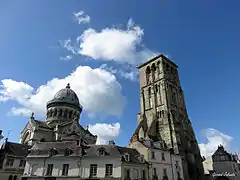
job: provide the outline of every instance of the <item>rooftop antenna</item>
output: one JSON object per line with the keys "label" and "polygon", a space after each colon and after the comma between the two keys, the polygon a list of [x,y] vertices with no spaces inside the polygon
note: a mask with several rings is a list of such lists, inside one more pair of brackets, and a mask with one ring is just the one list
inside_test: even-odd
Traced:
{"label": "rooftop antenna", "polygon": [[11,130],[8,130],[7,138],[8,140],[11,133]]}

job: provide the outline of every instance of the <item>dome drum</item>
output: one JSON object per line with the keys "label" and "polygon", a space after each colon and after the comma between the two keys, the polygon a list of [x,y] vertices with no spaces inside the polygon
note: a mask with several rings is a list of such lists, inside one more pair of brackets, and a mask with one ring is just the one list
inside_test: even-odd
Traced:
{"label": "dome drum", "polygon": [[46,123],[47,123],[49,127],[53,127],[57,124],[63,124],[76,120],[78,121],[80,117],[80,115],[82,111],[82,107],[79,102],[79,100],[76,94],[73,90],[70,89],[70,85],[68,84],[65,88],[56,93],[56,94],[53,99],[47,102],[47,106]]}

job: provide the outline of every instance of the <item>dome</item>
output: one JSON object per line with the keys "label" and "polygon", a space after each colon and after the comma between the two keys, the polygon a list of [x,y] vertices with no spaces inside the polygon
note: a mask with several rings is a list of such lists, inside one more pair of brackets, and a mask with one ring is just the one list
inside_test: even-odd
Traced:
{"label": "dome", "polygon": [[78,97],[74,91],[70,88],[70,84],[68,83],[66,87],[67,88],[62,89],[56,93],[53,99],[47,103],[47,107],[51,106],[52,105],[57,103],[58,104],[65,104],[72,105],[78,108],[78,109],[82,109],[82,106],[80,105]]}

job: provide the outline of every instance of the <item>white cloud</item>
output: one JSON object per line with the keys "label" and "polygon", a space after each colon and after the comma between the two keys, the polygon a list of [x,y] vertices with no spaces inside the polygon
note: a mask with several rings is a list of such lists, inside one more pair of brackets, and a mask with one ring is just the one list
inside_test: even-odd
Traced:
{"label": "white cloud", "polygon": [[99,31],[94,29],[90,28],[86,30],[76,39],[76,43],[72,44],[71,40],[66,40],[67,43],[62,43],[62,47],[75,54],[78,54],[90,57],[95,60],[115,61],[115,62],[132,64],[136,64],[141,63],[156,55],[157,54],[144,47],[143,48],[142,40],[144,33],[143,29],[141,29],[137,24],[136,26],[131,18],[127,23],[127,27],[125,30],[116,28],[105,28]]}
{"label": "white cloud", "polygon": [[85,15],[84,11],[80,11],[76,13],[73,13],[74,17],[74,20],[77,21],[78,24],[84,24],[89,23],[91,19],[89,15]]}
{"label": "white cloud", "polygon": [[96,134],[98,136],[97,143],[98,144],[104,144],[108,143],[109,140],[113,140],[120,135],[120,123],[110,124],[100,123],[98,123],[94,125],[89,125],[89,130],[92,134]]}
{"label": "white cloud", "polygon": [[68,55],[64,57],[60,57],[60,60],[68,61],[72,59],[74,57],[72,55]]}
{"label": "white cloud", "polygon": [[99,67],[106,70],[121,77],[122,78],[132,81],[136,82],[137,81],[139,80],[139,73],[137,69],[131,66],[123,66],[123,68],[118,68],[118,69],[111,67],[106,64],[103,64]]}
{"label": "white cloud", "polygon": [[121,90],[121,86],[114,75],[107,71],[103,69],[99,68],[93,69],[87,66],[78,66],[76,70],[66,77],[61,79],[55,78],[47,82],[47,84],[40,86],[36,90],[32,87],[26,83],[22,82],[18,82],[11,79],[6,79],[2,80],[2,84],[0,87],[0,101],[4,101],[11,100],[18,102],[20,106],[19,108],[14,107],[11,113],[15,115],[18,114],[26,115],[26,113],[32,111],[44,117],[46,109],[45,109],[47,101],[52,99],[56,92],[65,87],[67,83],[71,83],[71,88],[76,92],[79,98],[84,110],[89,114],[96,114],[113,115],[120,116],[124,108],[126,102],[126,98],[122,95]]}
{"label": "white cloud", "polygon": [[223,145],[226,150],[229,150],[230,148],[231,143],[233,139],[232,137],[221,132],[217,130],[212,128],[207,128],[209,129],[205,129],[202,131],[202,135],[207,141],[208,142],[199,144],[199,146],[202,156],[208,157],[212,155],[217,149],[217,148],[220,144]]}
{"label": "white cloud", "polygon": [[19,115],[24,116],[28,116],[32,113],[31,112],[29,109],[22,107],[23,108],[19,108],[13,107],[9,113],[7,114],[10,116],[18,116]]}

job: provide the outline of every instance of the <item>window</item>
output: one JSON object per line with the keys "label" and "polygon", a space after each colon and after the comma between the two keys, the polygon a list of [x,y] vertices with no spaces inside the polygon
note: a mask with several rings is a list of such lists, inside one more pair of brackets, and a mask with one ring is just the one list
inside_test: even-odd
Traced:
{"label": "window", "polygon": [[71,155],[72,154],[72,150],[68,148],[66,149],[65,150],[64,155],[67,156]]}
{"label": "window", "polygon": [[90,167],[90,177],[96,177],[97,175],[97,164],[91,164]]}
{"label": "window", "polygon": [[142,179],[145,180],[146,178],[146,174],[145,170],[142,170]]}
{"label": "window", "polygon": [[113,164],[106,164],[105,172],[105,176],[112,176],[113,172]]}
{"label": "window", "polygon": [[164,168],[163,171],[163,176],[167,176],[167,169]]}
{"label": "window", "polygon": [[126,169],[126,178],[130,178],[130,170],[128,169]]}
{"label": "window", "polygon": [[11,166],[9,167],[13,166],[14,160],[15,159],[7,159],[6,166]]}
{"label": "window", "polygon": [[13,180],[17,180],[17,176],[15,175],[13,179]]}
{"label": "window", "polygon": [[125,155],[125,160],[128,161],[130,161],[130,157],[129,154],[125,154],[124,157]]}
{"label": "window", "polygon": [[176,105],[176,93],[172,92],[172,104]]}
{"label": "window", "polygon": [[64,176],[68,175],[69,164],[63,164],[62,175],[66,175]]}
{"label": "window", "polygon": [[163,152],[161,155],[162,157],[162,161],[165,161],[165,157]]}
{"label": "window", "polygon": [[19,167],[24,167],[25,165],[25,160],[20,160]]}
{"label": "window", "polygon": [[12,175],[10,175],[8,179],[8,180],[12,180]]}
{"label": "window", "polygon": [[58,153],[59,152],[55,149],[50,149],[49,154],[51,156],[57,155]]}
{"label": "window", "polygon": [[157,175],[157,173],[155,172],[157,172],[155,167],[154,169],[153,167],[153,175]]}
{"label": "window", "polygon": [[180,176],[180,172],[178,170],[177,175],[179,180],[181,177]]}
{"label": "window", "polygon": [[98,151],[98,152],[100,156],[104,156],[105,154],[105,149],[104,148],[100,148]]}
{"label": "window", "polygon": [[149,108],[152,108],[153,106],[152,96],[150,95],[152,95],[151,92],[151,87],[149,87],[148,92],[149,104]]}
{"label": "window", "polygon": [[176,162],[176,167],[178,167],[179,166],[179,162],[177,160]]}
{"label": "window", "polygon": [[48,164],[47,169],[46,175],[49,176],[53,175],[52,174],[53,168],[53,164]]}
{"label": "window", "polygon": [[151,151],[151,155],[152,159],[155,159],[155,155],[154,151]]}
{"label": "window", "polygon": [[177,132],[176,135],[176,139],[178,144],[181,144],[181,139],[179,134]]}

